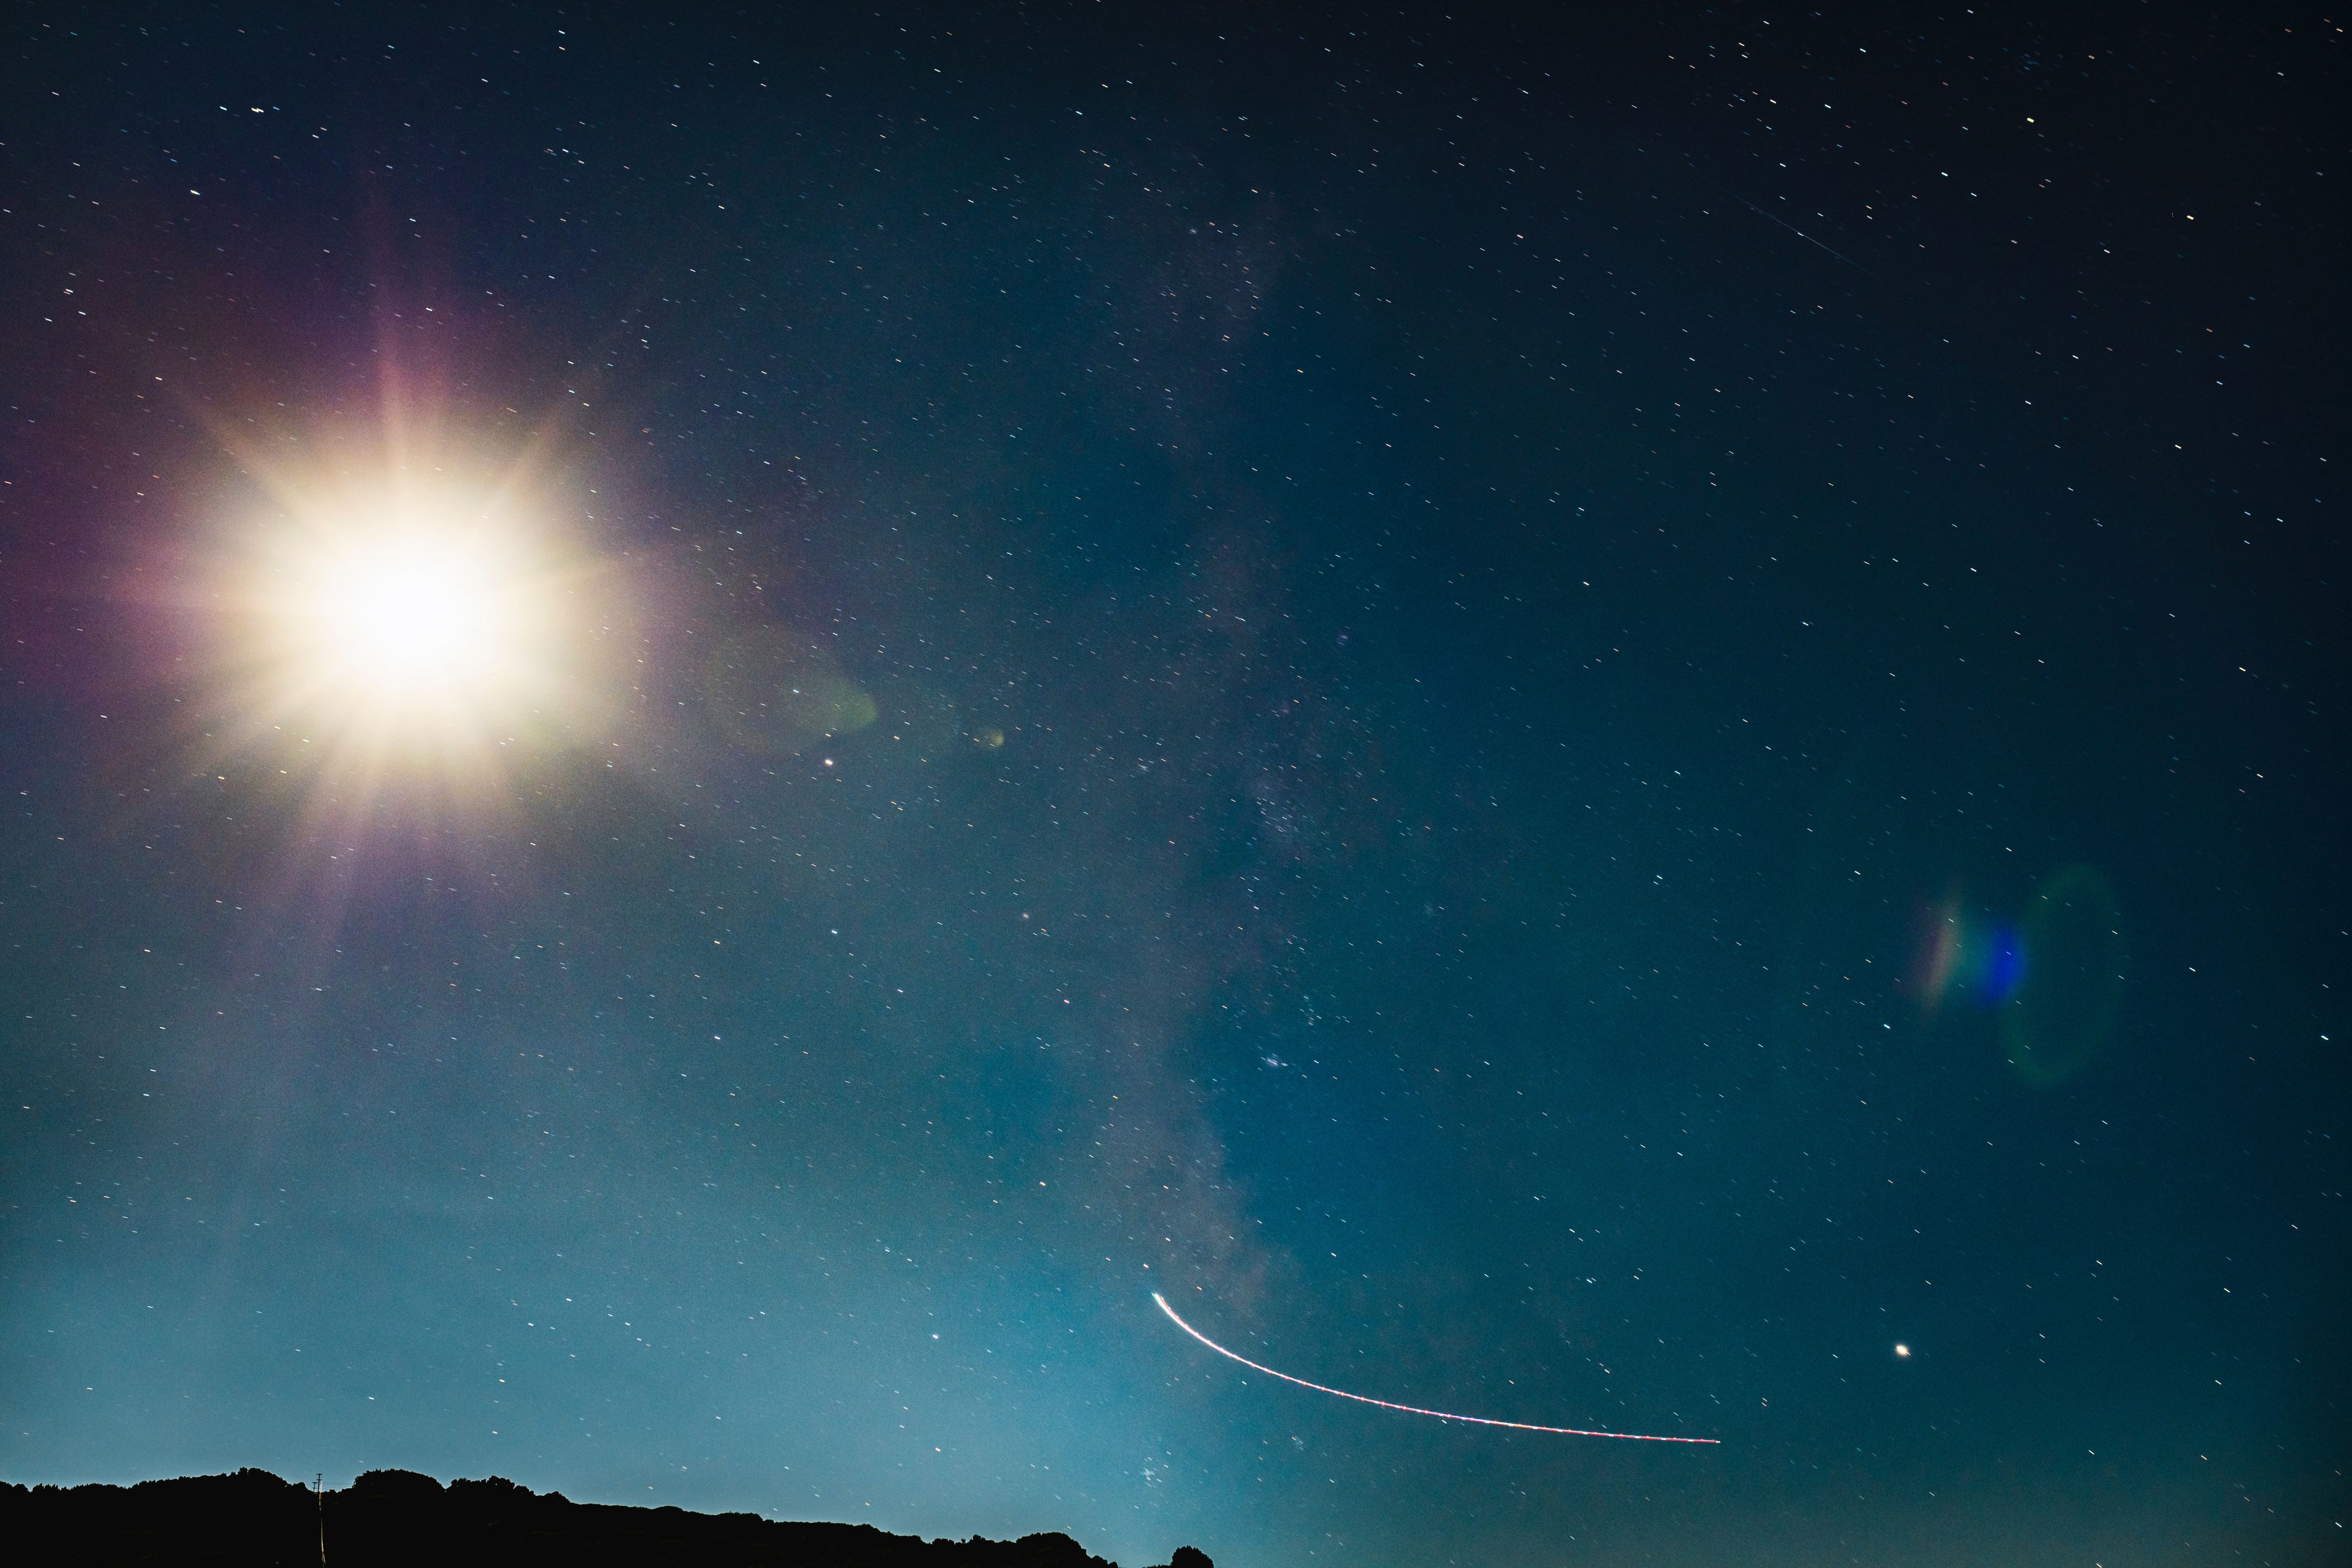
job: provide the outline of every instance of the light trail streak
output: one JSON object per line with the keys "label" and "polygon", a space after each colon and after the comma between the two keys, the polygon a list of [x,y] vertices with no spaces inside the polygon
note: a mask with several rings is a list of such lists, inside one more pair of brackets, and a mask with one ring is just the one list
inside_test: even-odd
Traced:
{"label": "light trail streak", "polygon": [[1581,1429],[1489,1418],[1420,1407],[1380,1399],[1314,1383],[1260,1364],[1219,1344],[1184,1321],[1157,1291],[1151,1298],[1170,1320],[1187,1334],[1217,1354],[1261,1374],[1312,1390],[1386,1409],[1433,1417],[1441,1420],[1559,1435],[1668,1443],[1718,1445],[1719,1439]]}
{"label": "light trail streak", "polygon": [[1753,212],[1821,249],[1841,262],[1875,278],[1876,275],[1828,245],[1754,203],[1732,193],[1732,198]]}

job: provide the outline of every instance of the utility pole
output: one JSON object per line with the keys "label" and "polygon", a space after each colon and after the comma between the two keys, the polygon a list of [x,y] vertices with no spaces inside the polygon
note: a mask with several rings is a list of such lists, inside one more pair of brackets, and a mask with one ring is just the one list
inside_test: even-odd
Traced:
{"label": "utility pole", "polygon": [[314,1489],[318,1516],[320,1563],[323,1568],[326,1562],[326,1548],[323,1518],[323,1472],[318,1472],[315,1477]]}

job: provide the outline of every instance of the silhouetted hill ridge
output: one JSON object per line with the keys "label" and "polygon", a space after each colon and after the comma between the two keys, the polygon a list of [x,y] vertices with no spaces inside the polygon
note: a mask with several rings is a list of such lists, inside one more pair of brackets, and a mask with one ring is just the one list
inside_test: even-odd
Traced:
{"label": "silhouetted hill ridge", "polygon": [[[502,1478],[449,1482],[405,1470],[374,1470],[321,1496],[267,1471],[248,1468],[231,1474],[70,1487],[0,1484],[0,1541],[50,1542],[37,1552],[44,1559],[131,1564],[317,1564],[323,1517],[327,1562],[338,1568],[415,1563],[428,1558],[439,1568],[545,1562],[583,1565],[663,1563],[761,1565],[765,1568],[1117,1568],[1056,1531],[1002,1542],[977,1536],[961,1542],[894,1535],[866,1524],[779,1521],[749,1513],[701,1514],[677,1508],[574,1503],[559,1492],[539,1493]],[[1186,1546],[1164,1568],[1213,1568],[1206,1555]]]}

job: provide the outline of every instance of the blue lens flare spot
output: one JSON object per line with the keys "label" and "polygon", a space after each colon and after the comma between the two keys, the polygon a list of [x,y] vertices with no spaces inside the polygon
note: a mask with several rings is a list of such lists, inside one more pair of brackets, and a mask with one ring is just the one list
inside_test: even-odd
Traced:
{"label": "blue lens flare spot", "polygon": [[1986,935],[1983,964],[1977,977],[1976,999],[1984,1006],[1997,1007],[2015,996],[2024,981],[2027,969],[2026,951],[2021,935],[2015,928],[2000,926]]}

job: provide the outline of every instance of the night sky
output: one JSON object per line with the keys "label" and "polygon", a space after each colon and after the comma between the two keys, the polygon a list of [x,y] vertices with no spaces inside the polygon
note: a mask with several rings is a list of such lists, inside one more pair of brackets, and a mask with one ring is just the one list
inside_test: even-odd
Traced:
{"label": "night sky", "polygon": [[[0,1476],[68,1482],[215,1471],[493,1473],[573,1496],[1001,1537],[1058,1529],[1133,1568],[1192,1542],[1226,1568],[1470,1563],[2290,1564],[2352,1558],[2347,767],[2346,33],[2316,10],[2158,6],[1811,9],[1601,6],[1550,21],[1085,5],[937,8],[26,6],[0,37]],[[1160,1315],[1156,1291],[1206,1335],[1278,1371],[1387,1400],[1513,1421],[1721,1440],[1657,1445],[1462,1426],[1346,1403],[1223,1362]],[[481,569],[465,588],[369,550],[427,533]]]}

